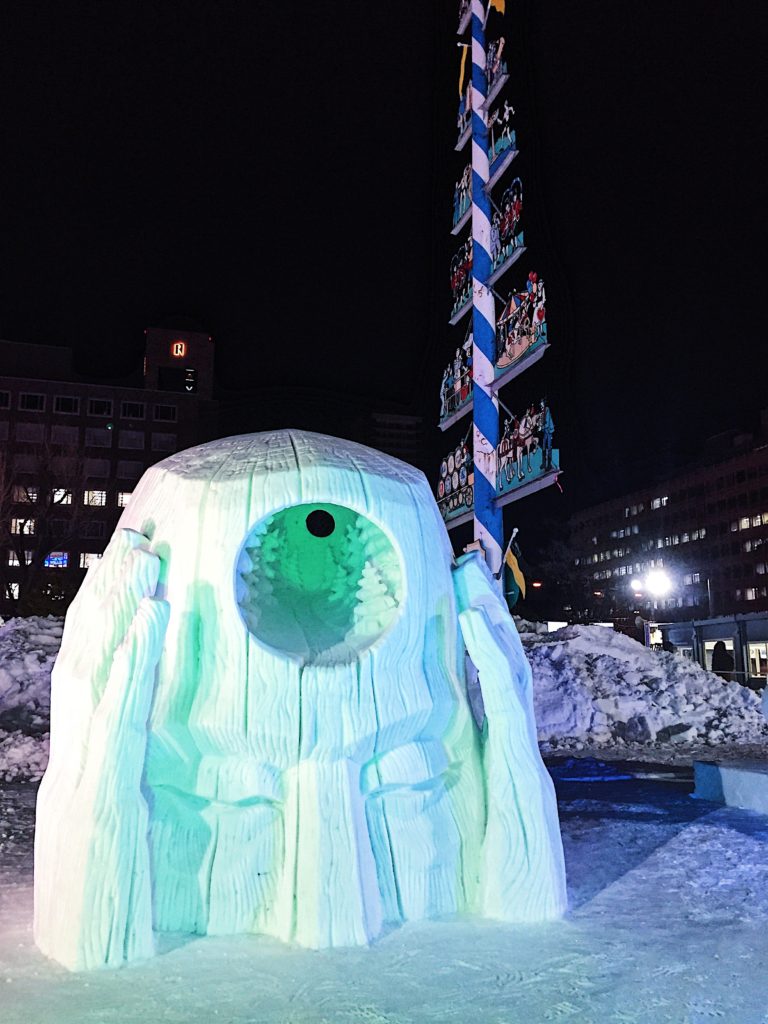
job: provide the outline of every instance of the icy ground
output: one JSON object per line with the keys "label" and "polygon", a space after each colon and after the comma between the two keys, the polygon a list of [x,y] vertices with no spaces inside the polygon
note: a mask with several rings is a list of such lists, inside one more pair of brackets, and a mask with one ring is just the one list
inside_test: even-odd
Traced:
{"label": "icy ground", "polygon": [[265,1024],[537,1024],[551,1020],[577,1024],[688,1024],[717,1020],[732,1024],[764,1024],[768,1019],[768,818],[694,801],[678,769],[675,777],[631,778],[638,766],[615,765],[614,781],[599,781],[606,774],[587,761],[555,766],[569,882],[570,913],[562,923],[518,928],[481,920],[418,924],[392,933],[372,948],[315,952],[288,948],[260,937],[167,939],[157,959],[121,971],[71,975],[43,958],[31,943],[34,783],[0,788],[0,1021],[4,1024],[124,1024],[158,1022]]}

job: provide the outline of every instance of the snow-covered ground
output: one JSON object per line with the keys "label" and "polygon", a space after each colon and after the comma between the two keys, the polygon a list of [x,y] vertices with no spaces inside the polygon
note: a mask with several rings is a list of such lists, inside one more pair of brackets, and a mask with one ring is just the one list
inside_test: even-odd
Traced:
{"label": "snow-covered ground", "polygon": [[[768,1023],[768,818],[693,800],[681,770],[621,764],[635,750],[643,761],[688,761],[699,747],[712,757],[750,748],[767,754],[766,728],[756,696],[672,655],[658,654],[600,627],[573,627],[548,636],[529,630],[522,634],[533,666],[540,740],[552,758],[567,865],[570,909],[565,921],[533,928],[470,920],[417,924],[393,932],[372,948],[309,952],[255,936],[193,939],[187,936],[163,937],[158,958],[124,970],[72,976],[40,955],[31,938],[35,782],[46,762],[50,671],[61,636],[60,619],[9,620],[0,630],[0,1024],[113,1024],[216,1021],[261,1024],[452,1024],[537,1024],[548,1020],[585,1024],[684,1024],[714,1020],[743,1024]],[[598,749],[612,767],[556,755]]]}
{"label": "snow-covered ground", "polygon": [[768,1007],[768,818],[691,800],[688,786],[670,779],[568,782],[568,778],[603,774],[590,765],[579,762],[557,771],[571,910],[564,921],[543,926],[516,927],[478,920],[425,923],[395,931],[371,948],[315,952],[289,948],[253,935],[230,938],[167,937],[157,958],[127,969],[72,975],[43,958],[32,943],[32,843],[35,784],[0,788],[0,1021],[4,1024],[125,1024],[153,1022],[287,1024],[523,1024],[557,1021],[579,1024],[689,1024],[717,1020],[730,1024],[766,1024]]}
{"label": "snow-covered ground", "polygon": [[[707,672],[681,656],[649,650],[633,640],[601,626],[571,626],[551,634],[538,632],[533,624],[517,621],[533,671],[538,734],[543,752],[548,755],[568,752],[595,753],[606,759],[631,757],[688,765],[695,756],[724,758],[750,756],[768,757],[768,725],[762,713],[760,698],[752,691]],[[0,627],[0,783],[39,779],[47,763],[50,672],[61,640],[62,620],[34,617],[9,620]]]}

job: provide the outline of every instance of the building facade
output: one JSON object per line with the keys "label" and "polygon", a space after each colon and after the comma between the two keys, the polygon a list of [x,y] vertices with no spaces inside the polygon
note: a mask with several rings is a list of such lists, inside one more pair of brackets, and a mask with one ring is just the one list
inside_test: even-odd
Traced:
{"label": "building facade", "polygon": [[[575,566],[583,581],[588,616],[600,619],[637,615],[669,621],[699,619],[768,611],[768,438],[764,429],[759,438],[734,433],[715,438],[701,460],[667,479],[577,513],[571,520],[571,545]],[[662,571],[672,584],[667,595],[654,595],[647,584],[649,573]]]}
{"label": "building facade", "polygon": [[25,586],[33,575],[38,589],[61,592],[63,601],[75,591],[88,565],[99,558],[139,478],[149,466],[171,454],[216,436],[216,404],[213,399],[214,344],[203,331],[148,328],[143,375],[132,381],[102,382],[75,372],[70,349],[0,342],[0,441],[2,445],[2,479],[0,500],[0,615],[17,614]]}

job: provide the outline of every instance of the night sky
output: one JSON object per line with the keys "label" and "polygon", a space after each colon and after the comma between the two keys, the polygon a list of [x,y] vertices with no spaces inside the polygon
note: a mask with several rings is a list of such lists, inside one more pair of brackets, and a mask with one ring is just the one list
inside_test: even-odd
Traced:
{"label": "night sky", "polygon": [[[440,374],[465,330],[449,327],[448,263],[457,243],[449,234],[453,188],[467,153],[454,153],[458,58],[455,5],[398,0],[264,5],[238,2],[120,3],[4,4],[0,13],[2,107],[0,335],[6,339],[73,346],[83,366],[107,376],[135,369],[142,356],[143,328],[176,313],[192,317],[209,329],[217,345],[217,379],[225,389],[289,384],[355,393],[373,404],[392,401],[437,423]],[[505,292],[534,268],[546,280],[551,351],[501,396],[512,408],[547,392],[555,414],[566,496],[553,489],[524,504],[538,516],[589,503],[664,468],[694,450],[700,438],[732,426],[752,426],[766,397],[765,317],[766,5],[758,0],[617,3],[613,0],[507,2],[507,16],[490,15],[489,36],[502,25],[514,60],[511,89],[521,153],[514,165],[525,186],[524,226],[528,251],[501,283]],[[444,436],[430,429],[428,443],[437,460],[464,432],[459,426]],[[287,409],[284,427],[301,421]]]}

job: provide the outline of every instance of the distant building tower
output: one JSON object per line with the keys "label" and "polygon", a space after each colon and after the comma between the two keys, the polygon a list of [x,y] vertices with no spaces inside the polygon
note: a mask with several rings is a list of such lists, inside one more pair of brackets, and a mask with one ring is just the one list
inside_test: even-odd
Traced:
{"label": "distant building tower", "polygon": [[203,400],[211,400],[213,395],[214,344],[207,332],[190,321],[175,320],[181,326],[167,326],[151,327],[146,330],[146,341],[144,371],[144,387],[149,390],[166,391],[192,395]]}

